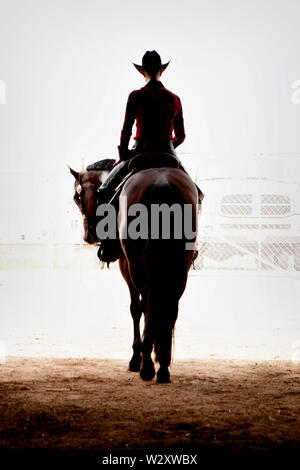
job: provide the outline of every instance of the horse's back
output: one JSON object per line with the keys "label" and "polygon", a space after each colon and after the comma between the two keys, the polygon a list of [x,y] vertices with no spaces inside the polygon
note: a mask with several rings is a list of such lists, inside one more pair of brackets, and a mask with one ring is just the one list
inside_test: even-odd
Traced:
{"label": "horse's back", "polygon": [[126,196],[128,201],[128,205],[138,202],[143,203],[151,202],[151,194],[148,189],[152,189],[152,194],[154,194],[155,189],[158,194],[159,192],[159,188],[169,187],[170,192],[173,190],[174,202],[197,205],[197,191],[195,185],[188,174],[184,173],[182,170],[174,168],[151,168],[139,172],[130,177],[123,189],[122,196]]}

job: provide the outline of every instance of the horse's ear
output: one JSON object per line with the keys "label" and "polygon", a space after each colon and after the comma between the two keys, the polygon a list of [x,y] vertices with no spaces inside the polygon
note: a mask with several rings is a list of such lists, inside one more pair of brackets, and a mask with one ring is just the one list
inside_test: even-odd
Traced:
{"label": "horse's ear", "polygon": [[73,175],[76,180],[79,179],[79,172],[77,172],[70,167],[68,166],[69,169],[71,174]]}

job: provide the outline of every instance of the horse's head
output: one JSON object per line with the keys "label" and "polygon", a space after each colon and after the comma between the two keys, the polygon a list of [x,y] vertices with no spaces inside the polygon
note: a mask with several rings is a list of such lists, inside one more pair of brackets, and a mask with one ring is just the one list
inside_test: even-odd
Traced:
{"label": "horse's head", "polygon": [[71,174],[75,177],[74,190],[75,190],[73,198],[83,217],[84,233],[83,237],[85,242],[90,244],[94,244],[98,242],[98,239],[96,233],[96,221],[97,189],[105,180],[108,174],[107,170],[103,171],[95,170],[86,170],[78,172],[69,167]]}

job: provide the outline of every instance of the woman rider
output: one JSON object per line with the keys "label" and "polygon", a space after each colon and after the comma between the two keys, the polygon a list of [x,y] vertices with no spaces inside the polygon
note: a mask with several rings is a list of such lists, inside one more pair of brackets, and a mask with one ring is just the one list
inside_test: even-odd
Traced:
{"label": "woman rider", "polygon": [[[162,74],[170,62],[162,64],[160,55],[154,50],[145,52],[142,61],[142,65],[133,64],[144,77],[146,82],[145,86],[138,90],[131,92],[128,99],[123,127],[121,133],[121,138],[119,148],[119,159],[114,165],[115,168],[111,171],[107,179],[99,189],[99,202],[104,202],[107,198],[107,194],[112,194],[112,190],[119,184],[128,171],[127,167],[127,163],[130,158],[135,155],[147,152],[166,152],[176,156],[175,149],[178,146],[185,140],[185,134],[181,102],[179,97],[164,87],[160,80]],[[135,144],[131,150],[127,149],[132,132],[132,127],[136,120],[137,132],[135,138]],[[179,167],[185,171],[181,165]]]}

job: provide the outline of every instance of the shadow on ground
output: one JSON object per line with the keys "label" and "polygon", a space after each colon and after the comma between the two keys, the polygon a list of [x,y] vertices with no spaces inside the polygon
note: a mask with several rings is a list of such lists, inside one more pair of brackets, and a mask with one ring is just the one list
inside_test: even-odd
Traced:
{"label": "shadow on ground", "polygon": [[103,456],[140,455],[142,460],[146,453],[158,453],[197,454],[198,465],[204,456],[213,459],[217,457],[247,456],[274,457],[298,453],[300,446],[300,383],[299,364],[285,361],[253,362],[232,360],[193,360],[177,361],[171,368],[172,384],[168,385],[142,382],[137,374],[127,372],[127,362],[118,360],[9,358],[5,364],[1,364],[0,395],[0,453],[11,460],[16,458],[34,460],[85,461],[89,459],[96,464],[101,463]]}

